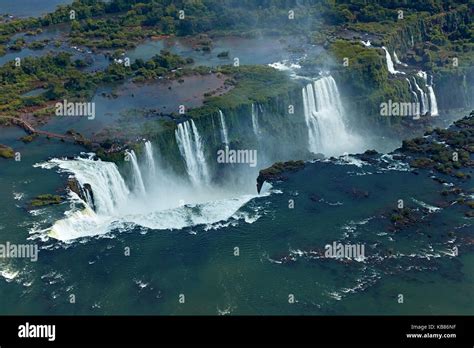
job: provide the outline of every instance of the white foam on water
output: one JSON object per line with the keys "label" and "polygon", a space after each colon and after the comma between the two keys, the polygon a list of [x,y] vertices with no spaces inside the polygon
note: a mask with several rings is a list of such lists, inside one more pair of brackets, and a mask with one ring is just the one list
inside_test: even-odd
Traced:
{"label": "white foam on water", "polygon": [[[348,155],[343,155],[345,156],[340,156],[337,161],[333,162],[338,165],[352,165],[361,168],[369,164],[365,162],[356,157]],[[327,159],[328,160],[324,160],[324,162],[331,162],[331,160]]]}
{"label": "white foam on water", "polygon": [[20,272],[11,268],[8,266],[1,270],[0,271],[0,276],[4,278],[6,282],[12,282],[18,276]]}
{"label": "white foam on water", "polygon": [[410,171],[411,169],[408,163],[398,160],[394,159],[392,154],[384,154],[380,157],[381,161],[382,161],[388,164],[387,168],[379,168],[379,170],[383,171],[387,170],[402,171]]}
{"label": "white foam on water", "polygon": [[[131,229],[136,226],[156,230],[172,230],[201,225],[207,225],[226,221],[231,217],[237,220],[241,219],[249,223],[255,222],[258,217],[243,214],[236,214],[240,208],[252,199],[270,194],[271,185],[266,185],[260,195],[254,194],[242,194],[241,190],[231,191],[217,187],[209,187],[204,190],[196,189],[192,184],[180,182],[177,178],[172,187],[167,180],[157,179],[152,186],[146,188],[147,192],[140,196],[129,190],[116,165],[112,163],[101,161],[95,161],[90,158],[77,158],[73,160],[53,159],[47,163],[39,164],[35,167],[48,168],[58,168],[58,172],[65,172],[73,175],[81,185],[89,184],[92,188],[96,210],[94,211],[89,203],[82,200],[75,193],[71,192],[69,199],[72,209],[66,212],[64,218],[54,222],[51,227],[44,229],[35,228],[31,233],[46,235],[62,241],[68,241],[84,237],[103,235],[115,230],[122,231]],[[180,197],[184,197],[183,202],[179,202]],[[139,171],[143,169],[137,163]]]}
{"label": "white foam on water", "polygon": [[435,206],[432,206],[422,201],[418,200],[414,198],[412,198],[412,201],[424,208],[428,210],[429,213],[434,213],[439,211],[443,209]]}
{"label": "white foam on water", "polygon": [[282,60],[282,61],[271,63],[267,65],[277,70],[282,71],[289,73],[290,77],[296,79],[301,79],[299,78],[305,79],[305,77],[303,76],[298,76],[297,71],[301,69],[301,65],[296,63],[291,62],[288,60]]}
{"label": "white foam on water", "polygon": [[22,199],[24,197],[24,193],[21,193],[13,192],[13,196],[14,200],[18,200],[18,201]]}

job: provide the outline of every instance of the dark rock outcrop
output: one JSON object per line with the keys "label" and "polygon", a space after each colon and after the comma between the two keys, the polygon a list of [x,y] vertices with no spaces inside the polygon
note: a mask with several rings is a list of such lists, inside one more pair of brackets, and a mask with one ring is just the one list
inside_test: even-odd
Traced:
{"label": "dark rock outcrop", "polygon": [[303,169],[305,165],[305,161],[297,160],[299,161],[278,162],[274,164],[270,167],[259,171],[259,175],[257,179],[257,190],[259,194],[265,181],[272,182],[278,180],[286,180],[285,173],[290,172],[294,172]]}
{"label": "dark rock outcrop", "polygon": [[82,186],[79,183],[74,177],[70,177],[68,181],[67,187],[73,192],[77,194],[82,200],[91,204],[91,208],[95,210],[95,204],[93,191],[91,185],[87,183]]}

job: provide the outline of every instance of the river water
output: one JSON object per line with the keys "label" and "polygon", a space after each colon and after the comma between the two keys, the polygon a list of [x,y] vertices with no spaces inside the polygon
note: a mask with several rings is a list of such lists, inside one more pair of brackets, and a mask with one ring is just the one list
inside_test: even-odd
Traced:
{"label": "river water", "polygon": [[[356,162],[335,164],[323,162],[310,163],[303,171],[291,175],[288,181],[266,186],[261,196],[255,193],[255,180],[260,166],[253,169],[244,189],[229,183],[224,193],[210,188],[207,195],[167,173],[148,186],[145,173],[142,178],[147,189],[137,201],[129,168],[118,167],[132,193],[107,223],[104,233],[94,230],[94,225],[73,226],[76,232],[82,228],[82,236],[62,234],[58,240],[45,230],[60,220],[70,223],[71,201],[55,206],[30,210],[27,203],[38,194],[49,193],[63,194],[67,178],[74,170],[57,173],[58,167],[40,168],[51,164],[51,159],[78,155],[83,149],[75,145],[41,138],[28,145],[18,140],[25,133],[15,128],[1,128],[0,143],[13,147],[21,156],[21,161],[0,160],[0,243],[37,243],[41,249],[37,263],[22,259],[0,260],[0,314],[325,314],[471,314],[474,308],[470,295],[473,289],[472,252],[450,257],[453,240],[447,233],[453,231],[460,235],[469,231],[469,221],[460,220],[457,206],[435,210],[426,216],[426,224],[399,233],[387,232],[388,222],[382,217],[399,198],[414,206],[439,206],[438,185],[425,174],[416,176],[401,167],[389,171]],[[197,81],[189,80],[182,95],[168,85],[153,84],[104,87],[95,94],[97,123],[81,119],[74,123],[58,119],[43,128],[64,131],[65,126],[91,134],[117,121],[124,112],[143,109],[173,110],[183,99],[197,107],[201,102],[192,96],[216,85],[217,81],[210,77]],[[212,54],[191,51],[180,41],[147,42],[130,53],[130,57],[147,59],[164,47],[194,57],[196,65],[226,64],[215,55],[222,50],[230,50],[230,60],[237,56],[242,64],[266,64],[292,58],[276,40],[266,47],[259,39],[230,39],[219,39]],[[365,244],[368,261],[347,263],[317,259],[317,252],[333,241]],[[182,193],[186,201],[157,216],[153,205],[172,200],[173,191]],[[197,152],[200,145],[196,134],[187,134],[191,151]],[[117,98],[104,97],[101,93],[110,93],[115,89],[119,91]],[[147,159],[140,155],[138,159],[140,168],[146,168]],[[354,189],[358,192],[369,192],[369,198],[354,196]],[[324,113],[319,115],[321,124],[331,124]],[[248,121],[256,127],[255,115],[248,114]],[[235,141],[236,135],[230,128],[225,134]],[[162,228],[165,217],[169,219],[172,227]],[[160,161],[160,152],[155,148],[154,161]],[[396,300],[401,293],[406,301],[402,305]],[[289,295],[294,295],[296,303],[288,303]],[[341,154],[353,148],[337,148]],[[396,257],[387,257],[387,250],[391,250]],[[180,294],[185,296],[185,304],[179,302]],[[257,126],[265,128],[264,121],[260,119]],[[362,143],[360,151],[370,146]],[[259,129],[254,129],[258,141]],[[217,125],[216,134],[222,133]]]}

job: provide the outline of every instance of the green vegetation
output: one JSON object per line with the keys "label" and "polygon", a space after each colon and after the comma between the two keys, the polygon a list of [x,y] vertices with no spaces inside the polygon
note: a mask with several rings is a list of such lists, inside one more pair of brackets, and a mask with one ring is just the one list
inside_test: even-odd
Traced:
{"label": "green vegetation", "polygon": [[11,148],[5,145],[0,144],[0,157],[7,159],[10,159],[14,157],[14,150]]}
{"label": "green vegetation", "polygon": [[284,175],[285,173],[298,171],[304,168],[306,162],[299,160],[298,161],[278,162],[274,164],[270,167],[259,171],[259,175],[257,179],[257,190],[260,194],[261,187],[265,181],[270,182],[277,180],[283,180],[285,179]]}
{"label": "green vegetation", "polygon": [[[130,67],[117,63],[111,63],[105,71],[96,73],[87,73],[77,69],[77,62],[72,62],[70,54],[66,53],[61,53],[54,55],[49,54],[45,56],[28,58],[23,59],[20,67],[16,67],[12,61],[0,67],[0,112],[12,112],[17,113],[28,107],[36,107],[35,116],[51,115],[52,109],[47,105],[52,101],[67,99],[70,100],[90,98],[98,85],[123,80],[127,78],[133,78],[137,81],[148,80],[171,74],[171,77],[177,77],[193,71],[186,71],[176,70],[188,64],[187,60],[163,50],[159,55],[154,56],[147,63],[138,58]],[[45,86],[46,90],[42,95],[31,97],[22,97],[21,95],[37,85]]]}
{"label": "green vegetation", "polygon": [[222,51],[224,52],[220,52],[217,56],[217,57],[222,58],[228,58],[229,56],[229,51]]}
{"label": "green vegetation", "polygon": [[30,203],[32,207],[39,207],[43,206],[59,204],[61,203],[63,199],[62,197],[58,195],[47,194],[43,194],[38,196],[34,199]]}
{"label": "green vegetation", "polygon": [[[165,36],[190,36],[194,49],[207,52],[213,49],[212,37],[219,35],[255,36],[260,34],[301,35],[309,42],[324,45],[324,52],[303,62],[303,68],[329,68],[337,81],[343,95],[353,103],[350,108],[371,116],[378,114],[378,105],[385,100],[411,100],[410,92],[405,78],[390,76],[387,71],[384,54],[381,50],[364,48],[358,41],[367,33],[392,50],[396,49],[401,60],[425,69],[449,82],[453,74],[452,60],[457,57],[460,64],[455,76],[463,76],[463,69],[472,68],[473,29],[466,0],[430,0],[421,2],[416,0],[370,1],[358,0],[322,1],[298,0],[153,0],[74,0],[72,4],[58,7],[54,12],[38,18],[8,20],[0,24],[0,55],[8,50],[40,49],[50,42],[46,40],[28,42],[21,37],[12,42],[12,35],[22,32],[29,36],[36,35],[48,27],[61,23],[66,27],[64,40],[70,45],[87,46],[94,51],[105,52],[113,59],[123,59],[125,52],[147,38],[159,38]],[[163,51],[146,62],[139,58],[129,66],[119,63],[111,63],[105,71],[94,73],[83,72],[88,62],[81,60],[71,61],[71,57],[65,53],[36,58],[25,58],[19,68],[10,63],[0,68],[0,112],[6,114],[29,112],[39,118],[52,114],[52,102],[63,99],[69,100],[90,98],[98,85],[131,79],[137,82],[164,78],[179,79],[188,74],[208,74],[210,69],[205,67],[192,69],[185,67],[193,61]],[[228,76],[229,92],[221,96],[206,93],[205,107],[189,111],[189,116],[196,118],[217,112],[217,108],[232,109],[254,102],[263,103],[272,97],[290,91],[295,85],[280,73],[266,67],[240,67],[224,66],[216,70]],[[25,92],[40,85],[47,91],[39,96],[30,97],[20,96]],[[229,51],[217,53],[219,58],[229,58]],[[343,58],[348,58],[349,66],[342,66]],[[56,44],[62,44],[63,37]],[[401,10],[404,18],[399,18]],[[168,123],[165,128],[173,127]]]}
{"label": "green vegetation", "polygon": [[390,220],[393,226],[394,227],[390,229],[395,232],[404,228],[408,227],[417,223],[421,220],[421,213],[415,209],[405,207],[401,209],[393,209],[390,216]]}
{"label": "green vegetation", "polygon": [[351,86],[351,95],[359,96],[368,95],[387,86],[388,74],[386,67],[385,59],[378,50],[367,50],[359,43],[350,42],[342,40],[337,40],[329,47],[329,52],[336,60],[339,68],[342,64],[344,59],[347,58],[349,64],[344,74],[338,74],[343,80],[341,84]]}
{"label": "green vegetation", "polygon": [[459,179],[466,179],[470,178],[470,174],[463,171],[464,169],[472,167],[473,163],[470,157],[474,151],[471,146],[474,142],[474,112],[468,117],[464,118],[454,123],[454,127],[447,129],[436,129],[425,134],[425,137],[421,137],[403,141],[401,149],[402,152],[410,154],[414,159],[410,162],[410,166],[417,168],[432,168],[441,173],[455,177]]}
{"label": "green vegetation", "polygon": [[[48,55],[43,57],[27,58],[23,59],[20,67],[16,67],[13,62],[8,63],[0,68],[0,112],[11,111],[17,112],[26,107],[43,105],[49,101],[53,101],[62,98],[81,98],[89,95],[95,86],[94,81],[87,77],[87,74],[77,70],[71,63],[69,54],[65,53],[60,53],[56,55]],[[46,86],[47,90],[44,94],[34,97],[21,97],[22,94],[39,84]]]}
{"label": "green vegetation", "polygon": [[299,86],[297,83],[289,79],[286,74],[266,66],[246,66],[236,67],[228,65],[217,68],[217,71],[224,74],[233,77],[225,82],[233,87],[230,91],[221,96],[214,96],[206,98],[204,106],[200,108],[189,110],[188,115],[195,118],[217,113],[217,109],[224,109],[228,110],[237,108],[243,105],[254,103],[266,103],[269,99],[278,95],[285,94],[293,88]]}
{"label": "green vegetation", "polygon": [[27,135],[20,138],[21,141],[25,143],[29,143],[33,141],[37,136],[37,134],[30,134],[32,135]]}

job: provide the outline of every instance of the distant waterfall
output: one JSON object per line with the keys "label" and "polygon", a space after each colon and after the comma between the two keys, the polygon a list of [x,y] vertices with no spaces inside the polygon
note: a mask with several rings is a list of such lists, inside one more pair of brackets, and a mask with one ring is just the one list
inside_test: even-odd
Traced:
{"label": "distant waterfall", "polygon": [[253,103],[252,104],[251,109],[252,123],[253,131],[255,135],[257,138],[258,140],[260,133],[259,127],[258,110],[258,106]]}
{"label": "distant waterfall", "polygon": [[406,67],[409,66],[405,63],[402,63],[399,59],[395,51],[393,52],[394,58],[394,60],[396,64],[401,65]]}
{"label": "distant waterfall", "polygon": [[197,186],[199,185],[208,184],[210,180],[209,176],[209,172],[206,161],[200,136],[193,120],[191,120],[179,124],[175,132],[175,135],[181,155],[184,159],[188,175],[192,183]]}
{"label": "distant waterfall", "polygon": [[388,51],[383,45],[382,48],[385,52],[386,60],[387,64],[387,68],[390,74],[404,74],[406,73],[395,70],[393,62],[389,52]]}
{"label": "distant waterfall", "polygon": [[417,82],[415,77],[413,77],[414,84],[417,90],[420,95],[421,107],[421,112],[424,116],[428,110],[429,102],[428,103],[428,98],[426,94],[419,86]]}
{"label": "distant waterfall", "polygon": [[430,100],[430,110],[431,116],[435,116],[439,115],[436,97],[432,86],[430,85],[428,86],[427,86],[429,94]]}
{"label": "distant waterfall", "polygon": [[419,70],[417,73],[418,76],[424,79],[426,84],[427,84],[427,73],[425,71]]}
{"label": "distant waterfall", "polygon": [[406,78],[406,82],[407,81],[409,85],[410,91],[414,97],[416,103],[418,103],[419,100],[418,97],[417,93],[413,90],[413,87],[409,79],[410,78]]}
{"label": "distant waterfall", "polygon": [[137,191],[144,196],[146,192],[144,183],[142,175],[135,152],[132,149],[131,151],[127,151],[128,157],[131,163],[132,167],[134,183],[134,187],[135,191]]}
{"label": "distant waterfall", "polygon": [[156,169],[152,144],[151,143],[150,141],[146,141],[145,144],[145,152],[146,160],[148,171],[148,177],[151,182],[156,176]]}
{"label": "distant waterfall", "polygon": [[[412,94],[414,98],[415,103],[419,104],[419,99],[417,94],[414,90],[412,85],[409,79],[410,78],[406,78],[406,82],[407,81],[409,85],[410,91]],[[421,109],[417,108],[418,112],[419,115],[419,110]]]}
{"label": "distant waterfall", "polygon": [[229,144],[228,132],[223,112],[220,109],[219,111],[219,115],[221,126],[221,130],[222,142],[227,145]]}
{"label": "distant waterfall", "polygon": [[359,139],[348,132],[344,123],[344,113],[338,89],[334,79],[330,76],[326,76],[313,82],[304,87],[302,91],[305,120],[307,125],[308,130],[309,150],[314,153],[323,153],[326,155],[337,155],[354,148],[354,145],[358,145]]}
{"label": "distant waterfall", "polygon": [[425,85],[428,91],[429,97],[429,109],[431,116],[435,116],[439,115],[436,97],[432,85],[432,77],[431,79],[431,83],[428,83],[428,76],[426,72],[419,70],[421,71],[418,71],[417,75],[423,78],[425,82]]}

